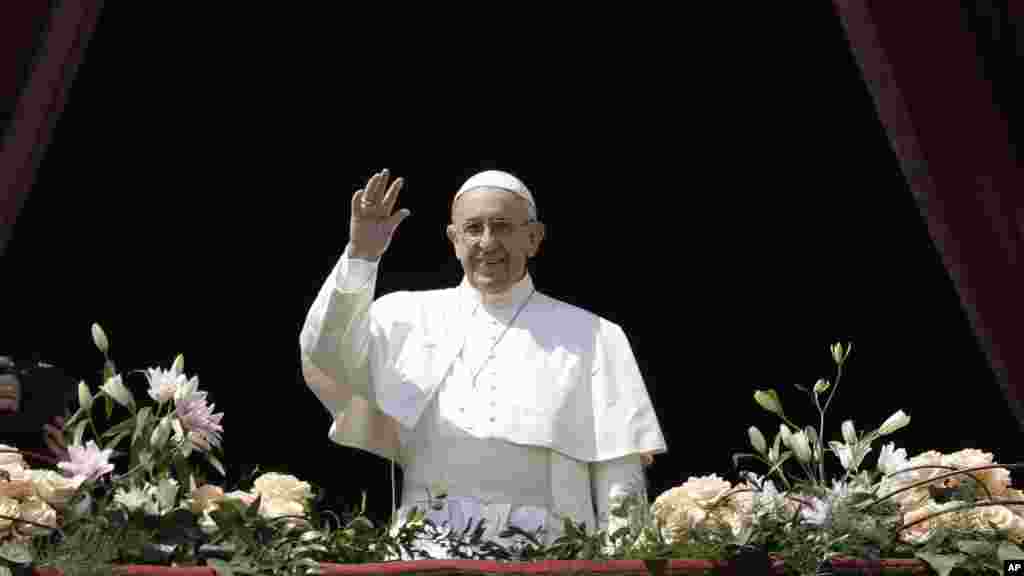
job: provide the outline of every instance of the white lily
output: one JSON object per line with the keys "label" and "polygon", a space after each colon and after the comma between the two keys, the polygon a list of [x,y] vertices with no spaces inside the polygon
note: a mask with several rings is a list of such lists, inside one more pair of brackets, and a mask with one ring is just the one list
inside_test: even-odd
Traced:
{"label": "white lily", "polygon": [[904,448],[896,449],[895,443],[891,442],[882,446],[877,464],[877,468],[882,474],[887,475],[895,473],[908,466],[907,453]]}
{"label": "white lily", "polygon": [[156,487],[155,494],[156,500],[159,504],[162,512],[170,509],[174,506],[178,492],[179,484],[174,478],[164,478]]}

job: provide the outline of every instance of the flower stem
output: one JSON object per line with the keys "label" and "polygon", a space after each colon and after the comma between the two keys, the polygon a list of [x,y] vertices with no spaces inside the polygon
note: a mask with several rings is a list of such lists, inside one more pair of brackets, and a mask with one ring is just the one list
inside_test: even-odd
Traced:
{"label": "flower stem", "polygon": [[937,512],[926,516],[908,524],[903,525],[896,529],[896,532],[901,532],[913,526],[927,521],[938,516],[954,512],[958,512],[963,510],[986,506],[1005,505],[1024,505],[1024,500],[1007,500],[1003,501],[994,501],[975,503],[967,503],[950,509]]}
{"label": "flower stem", "polygon": [[1024,466],[1024,464],[1019,463],[1017,464],[995,464],[965,469],[958,469],[952,466],[932,465],[924,465],[912,467],[887,475],[886,478],[905,473],[912,470],[927,469],[939,469],[952,470],[952,472],[943,474],[924,480],[916,482],[912,484],[889,493],[882,497],[867,504],[864,509],[869,508],[894,496],[897,494],[908,491],[921,486],[931,484],[939,480],[963,474],[968,476],[974,480],[985,492],[986,498],[990,500],[992,496],[987,486],[975,476],[971,473],[988,469],[1005,468],[1016,468]]}
{"label": "flower stem", "polygon": [[[820,425],[818,437],[818,442],[821,447],[821,454],[819,460],[819,472],[821,480],[824,484],[825,479],[824,462],[824,456],[825,452],[823,447],[824,439],[824,431],[825,413],[828,409],[833,398],[839,386],[842,374],[842,363],[837,363],[837,373],[835,382],[823,409],[819,404],[820,421]],[[815,401],[818,405],[817,397],[815,395]]]}

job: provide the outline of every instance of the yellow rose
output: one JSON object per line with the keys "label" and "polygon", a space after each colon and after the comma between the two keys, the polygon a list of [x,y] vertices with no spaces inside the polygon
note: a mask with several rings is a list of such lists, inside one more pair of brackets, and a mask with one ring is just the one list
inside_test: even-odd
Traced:
{"label": "yellow rose", "polygon": [[[53,528],[57,527],[57,513],[48,503],[39,498],[33,497],[21,504],[20,509],[20,516],[22,519]],[[16,523],[15,527],[15,531],[20,534],[27,536],[33,536],[50,533],[48,529],[43,527],[24,523]]]}
{"label": "yellow rose", "polygon": [[18,501],[9,497],[0,496],[0,524],[0,531],[4,531],[12,527],[13,521],[7,518],[18,518],[20,515],[20,506]]}
{"label": "yellow rose", "polygon": [[[652,514],[662,522],[664,537],[670,541],[685,538],[689,530],[699,525],[709,525],[728,526],[734,533],[738,533],[753,520],[749,514],[752,508],[753,494],[744,492],[735,494],[724,500],[720,500],[722,496],[734,489],[730,483],[715,475],[700,477],[692,477],[682,485],[662,493],[652,505]],[[736,489],[749,488],[745,485],[738,485]]]}
{"label": "yellow rose", "polygon": [[253,492],[261,495],[265,498],[283,499],[295,502],[303,502],[313,497],[309,483],[300,481],[294,476],[276,473],[265,473],[254,481]]}
{"label": "yellow rose", "polygon": [[[1024,502],[1024,491],[1010,487],[1003,496],[1004,499]],[[1011,504],[1006,506],[1017,515],[1024,517],[1024,504]]]}
{"label": "yellow rose", "polygon": [[75,480],[64,476],[52,470],[33,470],[31,478],[36,494],[43,500],[58,510],[63,510],[77,491],[81,483],[81,479]]}
{"label": "yellow rose", "polygon": [[[976,449],[965,449],[941,458],[944,465],[964,469],[990,465],[994,464],[994,454]],[[1005,494],[1010,485],[1010,471],[1004,468],[994,468],[971,473],[983,483],[993,497]],[[946,486],[954,487],[965,481],[970,481],[967,476],[955,476],[947,479]]]}
{"label": "yellow rose", "polygon": [[12,466],[20,468],[24,468],[25,464],[24,460],[21,454],[12,452],[3,452],[3,450],[16,450],[18,448],[0,443],[0,468],[7,469],[7,467]]}
{"label": "yellow rose", "polygon": [[266,518],[277,518],[282,516],[303,515],[305,511],[303,505],[294,501],[281,498],[267,498],[261,501],[260,510],[260,514]]}
{"label": "yellow rose", "polygon": [[22,479],[6,481],[0,478],[0,496],[22,500],[30,497],[34,495],[35,491],[32,484],[29,480]]}
{"label": "yellow rose", "polygon": [[206,484],[192,492],[191,509],[193,513],[198,514],[208,511],[216,507],[216,502],[223,498],[225,494],[221,488],[214,485]]}

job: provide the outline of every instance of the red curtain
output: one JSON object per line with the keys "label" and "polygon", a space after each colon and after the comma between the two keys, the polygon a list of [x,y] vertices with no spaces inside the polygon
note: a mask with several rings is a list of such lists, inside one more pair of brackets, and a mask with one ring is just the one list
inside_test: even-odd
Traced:
{"label": "red curtain", "polygon": [[[1018,421],[1024,422],[1024,287],[1017,263],[1024,245],[1024,182],[1020,165],[1013,152],[1005,108],[1001,111],[994,105],[991,72],[983,72],[974,33],[969,28],[959,2],[932,2],[924,10],[919,3],[884,0],[833,0],[888,137],[947,270],[958,291],[966,314]],[[928,384],[945,387],[970,387],[970,382],[940,382]],[[921,358],[920,362],[941,362],[941,358]]]}
{"label": "red curtain", "polygon": [[[6,102],[13,102],[13,116],[5,132],[0,150],[0,257],[4,254],[18,214],[34,182],[36,169],[45,152],[54,125],[62,111],[67,92],[97,20],[103,0],[67,0],[50,3],[45,0],[19,0],[4,3],[0,11],[0,96]],[[39,22],[45,23],[44,34],[40,39]],[[25,58],[31,58],[26,75]]]}

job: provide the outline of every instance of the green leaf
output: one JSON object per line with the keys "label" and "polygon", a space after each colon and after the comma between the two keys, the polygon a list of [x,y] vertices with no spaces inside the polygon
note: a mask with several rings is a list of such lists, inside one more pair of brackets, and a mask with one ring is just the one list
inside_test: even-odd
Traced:
{"label": "green leaf", "polygon": [[133,445],[142,437],[144,428],[148,422],[151,410],[151,407],[148,406],[141,409],[136,415],[135,430],[133,435],[131,444]]}
{"label": "green leaf", "polygon": [[105,445],[104,449],[112,449],[116,448],[117,444],[131,433],[130,431],[125,431],[117,435],[117,436]]}
{"label": "green leaf", "polygon": [[217,457],[210,453],[204,453],[204,455],[210,464],[219,472],[222,477],[226,476],[225,470],[223,465]]}
{"label": "green leaf", "polygon": [[135,425],[133,418],[129,418],[116,425],[111,427],[101,435],[104,438],[115,436],[125,431],[131,431]]}
{"label": "green leaf", "polygon": [[793,456],[792,451],[788,451],[783,453],[780,457],[778,462],[766,473],[764,477],[767,478],[777,471],[787,460]]}
{"label": "green leaf", "polygon": [[87,419],[82,419],[75,427],[73,431],[72,439],[72,443],[76,445],[82,445],[82,440],[84,435],[85,429],[89,422]]}
{"label": "green leaf", "polygon": [[957,542],[957,547],[960,551],[973,556],[982,556],[990,554],[995,551],[995,547],[993,543],[976,540],[965,540]]}
{"label": "green leaf", "polygon": [[922,551],[917,553],[915,556],[924,561],[936,572],[938,576],[949,576],[950,572],[968,557],[963,554],[947,555],[931,553]]}
{"label": "green leaf", "polygon": [[1024,560],[1024,550],[1010,542],[1003,542],[999,544],[997,551],[997,555],[1000,561],[1013,560]]}

